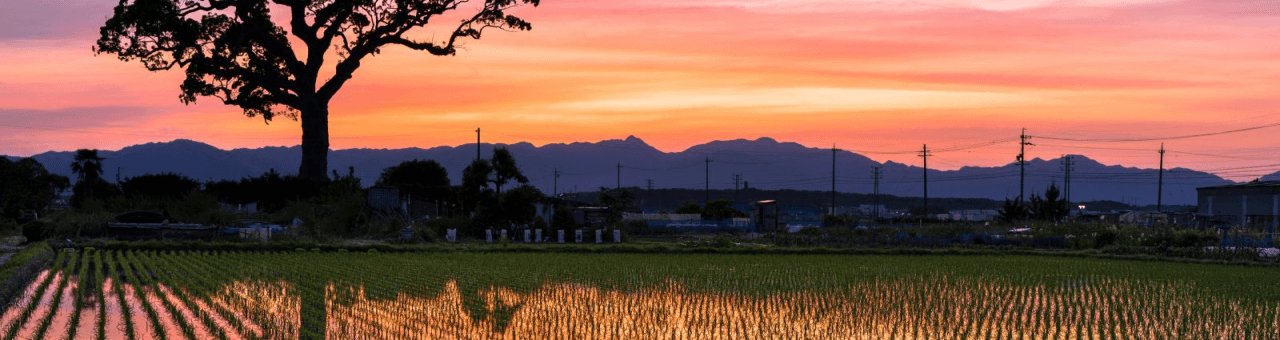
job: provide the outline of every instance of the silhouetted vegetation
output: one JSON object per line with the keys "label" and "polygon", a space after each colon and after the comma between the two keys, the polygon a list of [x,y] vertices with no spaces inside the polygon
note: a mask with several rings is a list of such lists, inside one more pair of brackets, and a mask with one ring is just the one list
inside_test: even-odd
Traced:
{"label": "silhouetted vegetation", "polygon": [[1033,193],[1030,198],[1028,203],[1006,199],[999,212],[998,220],[1007,223],[1013,223],[1024,220],[1031,219],[1045,221],[1058,221],[1069,215],[1070,209],[1060,195],[1059,189],[1054,185],[1050,185],[1046,190],[1043,197]]}
{"label": "silhouetted vegetation", "polygon": [[66,190],[70,185],[69,179],[63,176],[51,174],[37,161],[31,158],[24,158],[15,162],[0,156],[0,220],[7,219],[18,220],[24,210],[28,211],[45,212],[60,191]]}
{"label": "silhouetted vegetation", "polygon": [[119,188],[101,178],[103,170],[102,165],[103,158],[99,156],[97,150],[80,149],[76,151],[73,162],[70,166],[77,179],[73,187],[73,194],[71,202],[72,207],[81,207],[85,201],[92,199],[101,200],[121,195]]}
{"label": "silhouetted vegetation", "polygon": [[383,170],[375,185],[382,186],[390,186],[399,189],[401,194],[423,199],[444,200],[451,199],[454,194],[446,169],[434,160],[410,160]]}
{"label": "silhouetted vegetation", "polygon": [[121,190],[126,197],[136,199],[178,199],[201,188],[200,182],[178,174],[170,173],[150,174],[127,178],[119,184]]}
{"label": "silhouetted vegetation", "polygon": [[[105,225],[119,213],[138,210],[162,212],[170,221],[234,227],[242,219],[297,226],[282,242],[319,242],[355,238],[417,242],[437,242],[447,229],[456,229],[463,238],[483,238],[485,229],[507,229],[512,238],[523,228],[544,229],[544,237],[554,238],[553,230],[571,231],[588,225],[656,239],[678,238],[678,243],[713,249],[760,242],[778,247],[920,247],[1035,248],[1093,250],[1126,254],[1174,254],[1180,257],[1207,257],[1205,248],[1227,241],[1221,237],[1256,237],[1252,231],[1220,232],[1212,229],[1156,228],[1107,224],[1061,223],[1069,209],[1054,185],[1041,194],[1033,194],[1028,203],[1006,200],[999,219],[1016,225],[941,221],[913,216],[873,219],[863,216],[822,216],[821,227],[760,238],[740,232],[719,232],[715,238],[684,239],[688,236],[670,229],[655,233],[644,220],[623,221],[623,212],[639,212],[641,198],[654,201],[655,192],[700,197],[702,190],[649,190],[601,188],[590,195],[571,195],[551,200],[530,184],[507,149],[497,148],[491,158],[475,160],[463,173],[462,185],[451,187],[446,170],[433,160],[411,160],[384,169],[375,186],[379,190],[394,186],[402,199],[428,200],[437,207],[456,206],[462,209],[436,209],[427,214],[411,214],[402,206],[384,204],[374,209],[369,194],[372,188],[363,188],[354,168],[333,172],[322,183],[272,170],[258,176],[202,183],[177,174],[150,174],[129,178],[116,185],[101,179],[101,159],[91,150],[81,151],[72,166],[77,175],[76,206],[18,226],[10,216],[0,220],[0,228],[21,232],[31,240],[102,237]],[[57,189],[68,187],[68,180],[47,173],[31,160],[17,161],[0,160],[0,173],[4,174],[5,191],[37,193],[26,202],[4,195],[5,215],[12,216],[14,210],[47,207]],[[735,207],[735,200],[719,197],[702,205],[691,199],[672,210],[676,213],[699,214],[708,221],[748,216]],[[825,201],[826,193],[813,192],[748,190],[747,197],[811,197]],[[946,204],[973,204],[979,200],[937,200]],[[554,212],[549,222],[540,216],[539,206]],[[880,197],[907,205],[913,198]],[[401,233],[412,230],[412,237],[404,238]]]}
{"label": "silhouetted vegetation", "polygon": [[[486,28],[506,30],[530,30],[531,24],[504,11],[523,4],[537,5],[539,0],[488,0],[477,6],[463,6],[468,13],[454,13],[460,7],[425,1],[348,1],[312,2],[278,1],[271,7],[262,2],[214,1],[209,3],[170,1],[120,1],[102,27],[94,52],[114,55],[124,61],[140,61],[148,70],[157,71],[179,68],[187,74],[181,85],[181,102],[189,104],[201,97],[210,97],[240,108],[248,117],[260,117],[267,122],[278,116],[302,120],[302,156],[298,176],[316,182],[326,181],[329,145],[328,126],[329,103],[360,66],[362,61],[386,49],[402,46],[440,56],[454,55],[458,49],[454,46],[467,38],[478,39]],[[466,18],[440,41],[420,40],[420,31],[438,15],[458,15]],[[296,15],[289,28],[281,27],[272,19],[273,6],[285,7],[284,12]],[[316,74],[329,74],[321,80]]]}

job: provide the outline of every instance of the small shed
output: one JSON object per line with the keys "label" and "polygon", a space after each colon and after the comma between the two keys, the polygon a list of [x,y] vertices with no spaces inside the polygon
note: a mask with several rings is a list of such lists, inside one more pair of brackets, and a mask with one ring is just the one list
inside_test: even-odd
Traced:
{"label": "small shed", "polygon": [[775,200],[763,200],[752,203],[751,213],[751,217],[756,227],[756,232],[769,232],[784,231],[778,228],[786,228],[785,224],[779,223],[779,208]]}
{"label": "small shed", "polygon": [[368,189],[368,193],[367,198],[369,206],[376,209],[396,209],[401,208],[400,195],[398,188],[386,186],[375,186]]}

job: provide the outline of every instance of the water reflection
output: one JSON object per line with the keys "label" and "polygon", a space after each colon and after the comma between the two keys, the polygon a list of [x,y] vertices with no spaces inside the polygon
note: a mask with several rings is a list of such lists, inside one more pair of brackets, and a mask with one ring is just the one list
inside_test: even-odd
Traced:
{"label": "water reflection", "polygon": [[[571,283],[551,283],[526,291],[490,286],[468,288],[449,280],[436,295],[393,294],[393,299],[370,299],[369,286],[327,285],[323,293],[329,339],[896,339],[1280,339],[1280,307],[1277,303],[1221,300],[1195,294],[1191,284],[1095,279],[1079,284],[1013,285],[994,280],[938,277],[863,282],[832,290],[749,294],[734,292],[693,292],[673,280],[659,286],[633,290],[613,290]],[[167,339],[298,339],[301,317],[299,288],[284,281],[244,281],[229,283],[203,295],[161,283],[137,287],[108,280],[102,283],[102,302],[75,304],[76,278],[48,272],[39,275],[15,304],[0,317],[0,328],[26,340],[41,334],[43,339],[94,338],[98,330],[98,313],[103,313],[102,332],[109,339],[155,339],[160,333]],[[74,314],[81,313],[78,322],[70,322]],[[62,296],[55,307],[52,299]]]}

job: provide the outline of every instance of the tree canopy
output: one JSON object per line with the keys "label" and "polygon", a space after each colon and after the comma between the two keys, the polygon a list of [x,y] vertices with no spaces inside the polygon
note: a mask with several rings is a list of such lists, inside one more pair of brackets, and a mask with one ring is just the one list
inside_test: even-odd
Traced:
{"label": "tree canopy", "polygon": [[[541,0],[485,0],[478,2],[463,0],[120,0],[112,15],[101,28],[94,52],[112,54],[124,61],[139,61],[151,72],[181,68],[187,76],[180,86],[182,103],[191,104],[201,97],[214,97],[225,104],[239,107],[247,117],[261,117],[266,123],[278,116],[301,120],[303,158],[298,172],[301,177],[320,181],[327,180],[328,128],[329,103],[366,59],[392,47],[402,47],[439,56],[454,55],[464,39],[479,39],[486,28],[514,31],[531,30],[531,23],[506,12],[522,4],[537,6]],[[457,15],[463,18],[455,25],[442,23],[439,16]],[[443,35],[422,34],[429,30],[444,31]],[[325,60],[335,55],[337,61]]]}
{"label": "tree canopy", "polygon": [[449,198],[451,191],[447,170],[434,160],[415,160],[403,162],[397,165],[385,168],[377,180],[376,185],[397,187],[401,193],[424,199],[444,199]]}
{"label": "tree canopy", "polygon": [[1027,203],[1015,200],[1005,200],[1003,206],[999,211],[998,219],[1007,223],[1012,223],[1027,219],[1032,219],[1052,221],[1056,221],[1069,214],[1069,208],[1066,201],[1061,198],[1059,189],[1054,185],[1051,184],[1046,190],[1043,198],[1034,192]]}
{"label": "tree canopy", "polygon": [[98,155],[98,150],[80,149],[74,155],[73,162],[70,166],[73,173],[77,175],[77,180],[73,187],[73,195],[72,204],[77,206],[86,199],[95,198],[102,198],[118,194],[118,188],[102,179],[101,176],[103,171],[102,162],[106,159]]}
{"label": "tree canopy", "polygon": [[31,158],[23,158],[12,162],[8,158],[0,157],[0,216],[12,218],[17,218],[22,210],[44,210],[56,196],[58,192],[66,189],[71,185],[67,177],[49,173],[41,163]]}
{"label": "tree canopy", "polygon": [[165,173],[161,174],[150,174],[127,178],[119,184],[122,192],[126,197],[141,198],[168,199],[178,199],[193,191],[200,189],[201,185],[198,181],[176,173]]}
{"label": "tree canopy", "polygon": [[505,147],[498,147],[493,150],[493,156],[490,162],[491,168],[493,172],[491,182],[495,184],[495,188],[498,194],[501,195],[502,187],[513,180],[520,184],[528,184],[528,179],[522,173],[518,167],[515,159],[511,152]]}

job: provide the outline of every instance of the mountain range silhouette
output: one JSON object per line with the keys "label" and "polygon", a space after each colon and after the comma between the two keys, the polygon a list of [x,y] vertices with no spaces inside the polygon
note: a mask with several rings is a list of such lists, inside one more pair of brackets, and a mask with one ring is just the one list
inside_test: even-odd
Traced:
{"label": "mountain range silhouette", "polygon": [[[651,179],[654,188],[704,188],[708,169],[711,189],[733,189],[735,173],[753,189],[831,190],[832,151],[768,138],[713,141],[678,152],[664,152],[631,135],[624,139],[535,146],[529,143],[497,144],[509,148],[531,183],[550,195],[553,190],[553,171],[560,170],[557,192],[590,191],[616,186],[621,163],[621,186],[645,188]],[[104,178],[114,182],[118,170],[121,179],[150,173],[174,172],[202,181],[240,178],[259,175],[271,169],[284,174],[296,173],[301,154],[298,146],[224,150],[196,141],[180,139],[174,141],[134,145],[115,151],[99,151],[104,160]],[[1076,154],[1071,189],[1071,201],[1112,200],[1141,205],[1156,204],[1157,170],[1103,164]],[[476,157],[476,143],[450,147],[387,149],[347,149],[330,151],[329,167],[345,175],[351,165],[365,186],[373,185],[382,169],[410,159],[432,159],[446,167],[454,184],[460,183],[462,169]],[[1018,168],[1016,162],[996,167],[967,166],[954,170],[929,170],[929,196],[934,197],[1006,199],[1018,197]],[[890,161],[883,164],[853,152],[839,151],[836,156],[837,191],[870,194],[873,189],[872,167],[882,166],[881,193],[902,196],[922,196],[922,168]],[[1164,203],[1169,205],[1196,204],[1195,188],[1235,183],[1215,175],[1183,168],[1172,168],[1165,172]],[[1042,192],[1052,182],[1062,187],[1064,174],[1060,159],[1029,159],[1026,182],[1027,194]],[[71,177],[72,150],[32,155],[51,172]],[[495,144],[481,144],[481,154],[488,158]],[[1280,177],[1273,173],[1263,180]]]}

